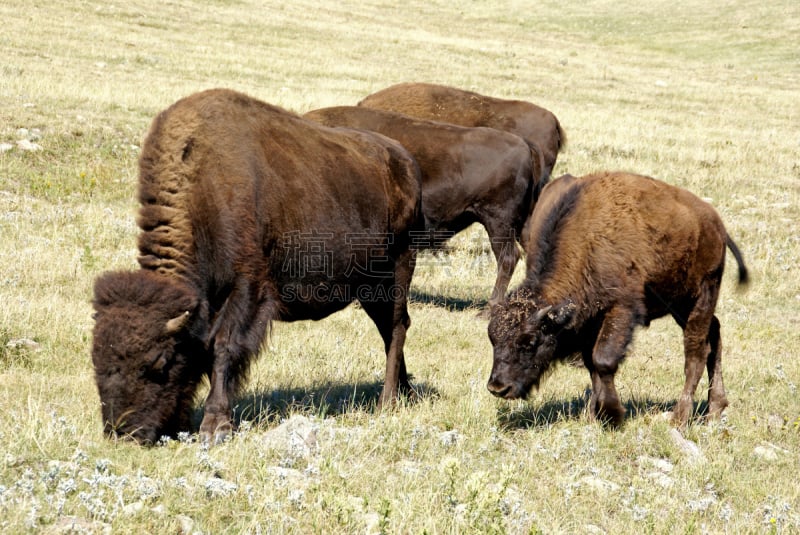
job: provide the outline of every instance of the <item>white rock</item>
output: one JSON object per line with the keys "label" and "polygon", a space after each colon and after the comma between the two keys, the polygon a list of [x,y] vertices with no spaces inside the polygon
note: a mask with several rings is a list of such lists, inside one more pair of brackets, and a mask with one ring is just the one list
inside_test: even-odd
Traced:
{"label": "white rock", "polygon": [[670,473],[674,469],[674,465],[670,462],[664,459],[647,456],[641,456],[637,458],[638,464],[643,465],[647,464],[652,466],[658,470],[664,473]]}
{"label": "white rock", "polygon": [[0,153],[7,152],[13,149],[14,145],[9,143],[3,142],[4,143],[0,143]]}
{"label": "white rock", "polygon": [[454,429],[450,431],[446,431],[441,433],[439,437],[440,441],[443,446],[452,446],[458,443],[461,437],[460,433]]}
{"label": "white rock", "polygon": [[34,152],[42,149],[41,145],[32,142],[26,139],[22,139],[17,142],[17,147],[21,150]]}
{"label": "white rock", "polygon": [[286,452],[290,457],[299,458],[304,458],[318,452],[319,446],[317,436],[319,425],[313,422],[309,418],[299,415],[294,415],[276,428],[265,433],[263,440],[264,446],[268,448]]}
{"label": "white rock", "polygon": [[646,477],[652,480],[657,484],[663,488],[668,488],[672,487],[674,483],[673,479],[662,472],[655,471],[647,474]]}
{"label": "white rock", "polygon": [[596,490],[607,492],[608,491],[614,492],[620,489],[619,485],[613,482],[594,476],[586,476],[579,481],[583,484],[587,486]]}
{"label": "white rock", "polygon": [[144,503],[141,501],[137,501],[125,505],[122,510],[123,515],[128,516],[132,516],[140,512],[144,509]]}
{"label": "white rock", "polygon": [[179,535],[188,535],[192,533],[194,528],[194,523],[193,519],[185,515],[178,515],[174,518],[177,520],[179,527],[178,531]]}
{"label": "white rock", "polygon": [[676,445],[691,463],[701,463],[705,461],[705,457],[697,444],[692,441],[685,438],[678,429],[674,428],[670,430],[670,436]]}
{"label": "white rock", "polygon": [[40,345],[35,341],[31,339],[26,338],[17,339],[9,340],[6,345],[7,349],[17,349],[22,348],[32,350],[38,349]]}

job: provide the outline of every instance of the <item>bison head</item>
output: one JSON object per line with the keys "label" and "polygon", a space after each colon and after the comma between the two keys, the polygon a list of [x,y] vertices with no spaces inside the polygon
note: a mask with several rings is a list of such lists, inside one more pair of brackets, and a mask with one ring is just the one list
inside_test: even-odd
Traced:
{"label": "bison head", "polygon": [[95,283],[94,307],[96,311],[93,338],[92,357],[106,435],[132,438],[143,444],[152,444],[163,435],[174,435],[178,430],[187,428],[190,408],[206,364],[202,361],[203,347],[190,333],[190,326],[198,308],[196,296],[189,286],[172,277],[144,270],[133,272],[112,272],[99,277]]}
{"label": "bison head", "polygon": [[532,297],[521,291],[509,297],[508,301],[495,305],[492,309],[488,332],[493,348],[493,366],[487,387],[493,395],[507,399],[526,398],[534,386],[538,386],[544,372],[546,372],[555,358],[557,335],[570,321],[575,305],[568,304],[555,307],[548,305],[537,305]]}

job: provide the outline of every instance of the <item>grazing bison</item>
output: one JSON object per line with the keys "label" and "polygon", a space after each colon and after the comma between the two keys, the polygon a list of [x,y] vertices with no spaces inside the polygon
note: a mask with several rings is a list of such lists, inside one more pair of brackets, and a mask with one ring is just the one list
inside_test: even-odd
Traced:
{"label": "grazing bison", "polygon": [[510,132],[518,135],[540,150],[544,159],[543,177],[549,178],[556,161],[558,153],[566,144],[566,137],[556,116],[549,111],[526,101],[499,99],[451,87],[426,83],[401,83],[371,94],[357,104],[361,106],[397,112],[415,117],[471,127],[489,127]]}
{"label": "grazing bison", "polygon": [[740,253],[712,207],[689,192],[647,177],[623,173],[602,173],[579,178],[567,176],[555,180],[545,187],[528,227],[527,279],[492,311],[488,332],[494,349],[493,366],[487,388],[495,395],[509,400],[526,396],[552,364],[579,352],[591,376],[592,394],[589,407],[591,415],[620,425],[624,412],[614,385],[614,376],[638,325],[648,326],[651,320],[670,314],[684,331],[685,384],[672,416],[675,424],[685,426],[693,409],[693,397],[705,365],[709,375],[708,414],[717,416],[728,405],[722,380],[720,324],[714,313],[724,266],[726,244],[731,250],[739,266],[739,283],[747,283],[747,271]]}
{"label": "grazing bison", "polygon": [[237,92],[222,89],[200,92],[179,101],[156,117],[144,144],[139,163],[139,270],[105,273],[96,280],[94,292],[95,319],[92,356],[106,434],[123,434],[146,444],[186,428],[191,402],[204,375],[211,382],[200,431],[203,440],[222,440],[231,432],[232,401],[273,320],[321,319],[357,299],[383,336],[387,357],[385,382],[379,403],[391,404],[400,389],[410,389],[402,350],[409,322],[406,297],[415,264],[409,236],[421,223],[419,169],[403,146],[375,133],[332,130]]}
{"label": "grazing bison", "polygon": [[450,236],[478,221],[486,230],[497,262],[498,272],[490,304],[495,304],[504,296],[519,257],[516,241],[521,239],[523,225],[529,216],[542,186],[540,153],[516,135],[487,128],[469,128],[448,124],[416,119],[400,114],[360,107],[344,106],[311,111],[303,116],[329,126],[341,126],[371,130],[399,141],[417,159],[422,175],[422,209],[429,234],[414,245],[436,247],[445,241],[437,236]]}

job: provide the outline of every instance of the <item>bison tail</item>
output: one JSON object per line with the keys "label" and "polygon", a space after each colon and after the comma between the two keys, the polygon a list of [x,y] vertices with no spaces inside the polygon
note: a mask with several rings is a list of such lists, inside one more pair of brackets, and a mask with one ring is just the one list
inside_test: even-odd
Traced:
{"label": "bison tail", "polygon": [[567,143],[567,137],[565,132],[559,122],[556,118],[556,125],[558,133],[559,139],[558,148],[558,152],[560,152],[566,147]]}
{"label": "bison tail", "polygon": [[531,174],[532,194],[530,210],[532,210],[539,197],[542,190],[551,177],[549,172],[545,172],[545,161],[541,150],[533,144],[529,144],[529,148],[531,157]]}
{"label": "bison tail", "polygon": [[749,283],[749,275],[747,267],[744,263],[742,255],[738,247],[730,237],[726,235],[726,243],[737,263],[739,272],[738,283],[741,285],[745,285]]}

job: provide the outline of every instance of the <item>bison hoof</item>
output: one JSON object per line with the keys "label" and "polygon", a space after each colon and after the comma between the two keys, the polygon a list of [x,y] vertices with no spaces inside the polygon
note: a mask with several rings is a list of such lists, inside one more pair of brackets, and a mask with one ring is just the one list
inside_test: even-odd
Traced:
{"label": "bison hoof", "polygon": [[222,419],[210,417],[207,414],[202,423],[200,429],[200,437],[201,441],[204,445],[209,447],[219,445],[228,439],[231,435],[233,430],[230,420],[226,418]]}

